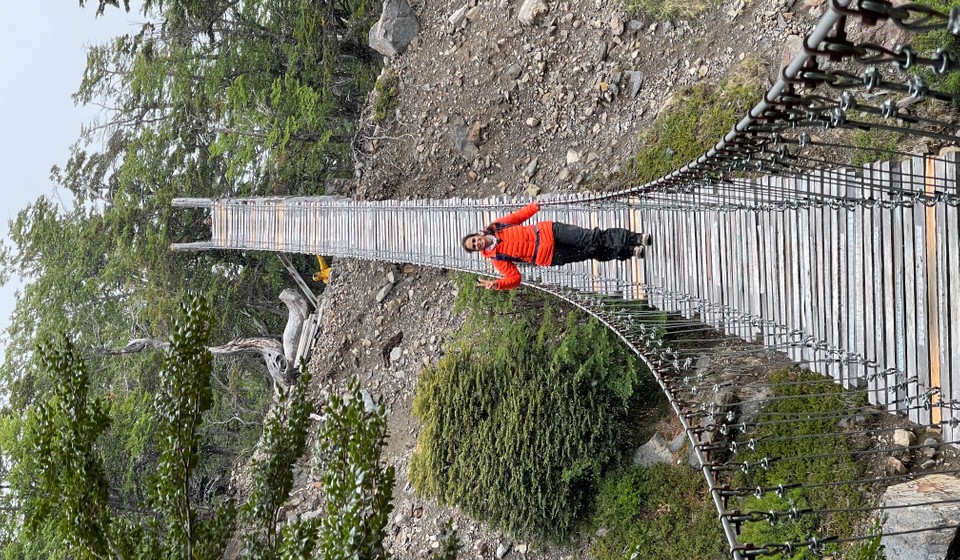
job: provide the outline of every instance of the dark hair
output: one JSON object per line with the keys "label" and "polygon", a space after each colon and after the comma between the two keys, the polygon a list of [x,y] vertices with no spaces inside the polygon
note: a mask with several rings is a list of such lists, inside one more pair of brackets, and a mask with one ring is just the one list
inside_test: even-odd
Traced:
{"label": "dark hair", "polygon": [[461,245],[464,250],[468,252],[476,252],[475,250],[469,249],[466,245],[467,240],[472,237],[479,234],[475,233],[469,233],[463,237],[461,241]]}

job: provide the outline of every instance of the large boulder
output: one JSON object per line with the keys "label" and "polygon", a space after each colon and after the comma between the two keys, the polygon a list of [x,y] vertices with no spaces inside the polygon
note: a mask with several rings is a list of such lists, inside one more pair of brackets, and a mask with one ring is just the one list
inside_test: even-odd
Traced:
{"label": "large boulder", "polygon": [[[948,558],[948,552],[956,533],[955,528],[936,531],[922,531],[904,534],[892,534],[939,526],[956,526],[960,521],[960,497],[960,478],[943,475],[930,475],[921,478],[889,487],[881,499],[880,505],[886,518],[882,528],[883,535],[881,541],[884,546],[887,558],[901,560],[927,560]],[[915,507],[905,507],[913,504],[926,504]],[[952,550],[949,557],[954,558]],[[939,501],[943,503],[928,504]]]}
{"label": "large boulder", "polygon": [[407,0],[385,0],[380,19],[371,27],[368,37],[370,47],[385,56],[391,58],[403,52],[419,31],[419,23],[416,15]]}
{"label": "large boulder", "polygon": [[632,459],[632,464],[649,467],[658,463],[673,464],[673,456],[665,440],[661,434],[655,433],[647,443],[635,450]]}

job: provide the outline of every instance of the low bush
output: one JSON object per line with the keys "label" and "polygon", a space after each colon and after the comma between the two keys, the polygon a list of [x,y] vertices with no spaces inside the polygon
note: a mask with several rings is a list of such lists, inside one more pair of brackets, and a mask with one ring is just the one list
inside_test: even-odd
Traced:
{"label": "low bush", "polygon": [[392,117],[397,105],[397,99],[399,84],[398,76],[394,70],[389,68],[384,70],[376,82],[374,88],[375,93],[374,110],[374,121],[380,123]]}
{"label": "low bush", "polygon": [[[750,468],[748,473],[741,471],[733,478],[735,487],[774,487],[778,485],[829,483],[840,480],[856,480],[864,476],[864,464],[856,462],[848,436],[837,434],[837,419],[832,414],[866,405],[863,393],[847,394],[841,386],[828,382],[820,375],[795,368],[787,368],[772,374],[769,380],[775,386],[775,396],[792,398],[769,401],[761,412],[784,421],[761,424],[751,436],[757,443],[755,449],[739,452],[732,460],[754,464],[765,456],[773,459],[768,468]],[[801,516],[797,519],[781,518],[774,524],[765,521],[743,523],[740,542],[751,542],[759,546],[768,543],[801,542],[813,536],[850,536],[866,524],[863,515],[835,510],[863,508],[868,505],[867,498],[857,488],[847,485],[789,488],[783,497],[769,493],[760,498],[752,496],[743,499],[737,509],[744,511],[785,511],[792,508],[836,511],[817,517]],[[796,559],[811,559],[816,557],[811,551],[804,549],[797,552]]]}
{"label": "low bush", "polygon": [[721,140],[761,97],[758,77],[759,71],[757,61],[749,60],[742,64],[732,77],[719,84],[699,83],[681,90],[674,95],[657,117],[651,128],[640,137],[643,145],[627,168],[623,180],[628,183],[641,184],[657,179],[699,157]]}
{"label": "low bush", "polygon": [[595,514],[592,524],[598,537],[591,549],[591,557],[597,560],[629,558],[656,558],[660,560],[677,560],[695,558],[701,560],[721,560],[729,557],[729,550],[704,480],[700,473],[688,468],[660,464],[649,468],[636,466],[616,471],[606,477],[600,487]]}
{"label": "low bush", "polygon": [[417,492],[435,497],[442,503],[458,505],[471,515],[509,533],[536,540],[560,541],[588,516],[599,479],[607,466],[619,456],[618,446],[628,428],[629,406],[641,381],[641,370],[630,350],[598,322],[578,312],[567,311],[545,297],[528,290],[504,294],[476,290],[473,277],[461,282],[459,303],[470,307],[465,328],[437,365],[420,373],[413,409],[422,426],[409,474]]}
{"label": "low bush", "polygon": [[[917,53],[928,56],[940,49],[944,49],[956,60],[960,55],[960,41],[957,36],[950,33],[945,24],[941,29],[930,31],[913,37],[912,46]],[[908,71],[922,75],[933,88],[954,95],[960,93],[960,72],[952,71],[939,75],[926,66],[914,66]],[[918,4],[949,14],[952,8],[960,7],[960,0],[919,0]],[[957,105],[956,100],[953,105]]]}

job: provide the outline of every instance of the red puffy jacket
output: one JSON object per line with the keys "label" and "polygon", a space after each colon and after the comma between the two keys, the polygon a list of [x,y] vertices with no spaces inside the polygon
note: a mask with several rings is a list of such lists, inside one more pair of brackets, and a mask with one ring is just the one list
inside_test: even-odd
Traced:
{"label": "red puffy jacket", "polygon": [[492,247],[482,251],[483,256],[489,258],[503,277],[497,280],[495,290],[510,290],[521,284],[521,276],[515,263],[531,263],[542,266],[551,266],[554,250],[554,241],[551,221],[539,222],[533,225],[520,225],[540,210],[538,203],[534,202],[513,213],[496,220],[485,229],[483,233],[497,237],[497,243]]}

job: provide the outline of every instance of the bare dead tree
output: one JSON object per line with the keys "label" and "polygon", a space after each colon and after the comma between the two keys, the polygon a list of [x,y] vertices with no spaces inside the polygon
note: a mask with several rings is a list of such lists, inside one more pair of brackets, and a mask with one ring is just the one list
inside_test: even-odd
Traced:
{"label": "bare dead tree", "polygon": [[[274,338],[264,337],[241,338],[219,345],[206,347],[215,356],[227,356],[245,353],[258,353],[263,359],[276,388],[288,388],[294,380],[296,372],[295,356],[304,322],[309,315],[311,307],[304,296],[294,290],[284,289],[278,298],[288,307],[288,319],[283,335],[282,341]],[[170,343],[154,338],[137,338],[129,341],[125,347],[118,349],[108,349],[101,351],[105,354],[115,355],[139,353],[149,349],[166,350]]]}

